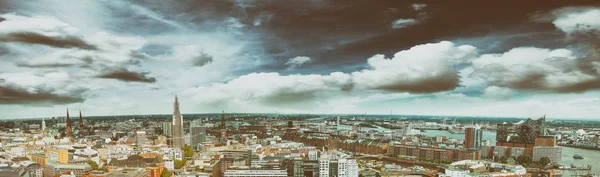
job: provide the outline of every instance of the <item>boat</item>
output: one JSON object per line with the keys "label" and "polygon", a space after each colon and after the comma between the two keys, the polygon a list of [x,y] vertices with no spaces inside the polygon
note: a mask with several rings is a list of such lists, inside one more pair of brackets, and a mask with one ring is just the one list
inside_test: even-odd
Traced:
{"label": "boat", "polygon": [[580,155],[576,154],[572,157],[575,159],[584,159],[584,157]]}

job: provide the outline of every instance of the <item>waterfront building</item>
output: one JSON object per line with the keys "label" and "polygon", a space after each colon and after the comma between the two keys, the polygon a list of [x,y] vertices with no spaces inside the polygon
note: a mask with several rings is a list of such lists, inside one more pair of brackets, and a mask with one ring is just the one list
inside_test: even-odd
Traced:
{"label": "waterfront building", "polygon": [[538,162],[541,158],[546,157],[548,157],[552,163],[557,163],[561,161],[562,157],[562,149],[561,147],[543,146],[537,146],[533,148],[533,154],[532,159],[534,162]]}
{"label": "waterfront building", "polygon": [[438,175],[441,177],[479,177],[483,176],[514,177],[531,177],[531,174],[526,172],[528,171],[523,166],[517,165],[509,165],[497,163],[491,163],[486,161],[470,160],[461,161],[455,162],[447,166],[443,175]]}
{"label": "waterfront building", "polygon": [[464,147],[467,149],[479,149],[481,146],[483,138],[483,130],[474,128],[473,127],[469,127],[465,129],[465,138]]}
{"label": "waterfront building", "polygon": [[515,143],[530,144],[534,144],[536,139],[540,136],[544,136],[546,132],[544,124],[545,120],[545,116],[538,118],[530,118],[525,121],[521,121],[514,123],[507,123],[497,124],[497,132],[496,139],[498,143],[511,142]]}

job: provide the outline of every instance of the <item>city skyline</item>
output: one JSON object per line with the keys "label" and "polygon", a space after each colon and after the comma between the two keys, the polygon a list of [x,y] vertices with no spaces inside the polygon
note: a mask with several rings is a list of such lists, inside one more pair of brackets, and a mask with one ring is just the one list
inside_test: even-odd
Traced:
{"label": "city skyline", "polygon": [[599,53],[600,23],[594,18],[600,16],[600,3],[593,1],[580,0],[569,2],[523,3],[518,1],[492,2],[467,1],[450,3],[446,2],[414,1],[407,2],[383,1],[376,3],[361,1],[339,3],[330,1],[281,2],[227,1],[207,2],[185,1],[171,2],[93,1],[59,1],[47,3],[40,9],[40,1],[0,1],[0,119],[64,116],[64,109],[81,110],[86,116],[172,114],[173,96],[179,95],[181,113],[219,113],[223,110],[242,113],[361,114],[372,114],[514,117],[532,117],[597,119],[600,114],[600,60]]}

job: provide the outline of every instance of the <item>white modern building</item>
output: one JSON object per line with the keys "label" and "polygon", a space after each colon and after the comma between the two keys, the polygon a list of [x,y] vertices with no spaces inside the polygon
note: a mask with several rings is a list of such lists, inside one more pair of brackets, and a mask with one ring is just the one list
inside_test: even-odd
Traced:
{"label": "white modern building", "polygon": [[338,159],[338,177],[357,177],[358,175],[358,164],[355,159]]}
{"label": "white modern building", "polygon": [[319,176],[322,177],[327,177],[331,176],[329,174],[330,169],[329,164],[330,166],[330,160],[326,157],[321,157],[319,160]]}

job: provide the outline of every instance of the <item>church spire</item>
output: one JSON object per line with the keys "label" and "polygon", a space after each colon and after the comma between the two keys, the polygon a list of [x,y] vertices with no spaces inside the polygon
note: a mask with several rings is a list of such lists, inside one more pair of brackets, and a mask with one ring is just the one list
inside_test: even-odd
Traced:
{"label": "church spire", "polygon": [[178,99],[177,95],[175,95],[174,110],[174,114],[178,115],[180,114],[179,105]]}
{"label": "church spire", "polygon": [[68,108],[67,109],[66,125],[66,137],[72,137],[72,131],[70,119]]}
{"label": "church spire", "polygon": [[80,130],[83,130],[85,128],[84,125],[81,111],[80,109],[79,114],[79,118],[80,118],[79,122],[79,126]]}
{"label": "church spire", "polygon": [[183,117],[180,112],[179,108],[179,104],[177,94],[175,97],[174,108],[174,112],[172,121],[173,141],[173,147],[176,148],[180,148],[184,146],[185,144],[183,133]]}
{"label": "church spire", "polygon": [[47,128],[46,127],[45,118],[42,118],[42,136],[45,137],[46,135],[46,130]]}
{"label": "church spire", "polygon": [[221,129],[225,129],[226,127],[225,123],[225,119],[224,110],[222,111],[221,122]]}

